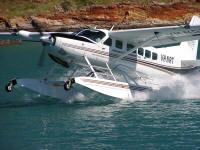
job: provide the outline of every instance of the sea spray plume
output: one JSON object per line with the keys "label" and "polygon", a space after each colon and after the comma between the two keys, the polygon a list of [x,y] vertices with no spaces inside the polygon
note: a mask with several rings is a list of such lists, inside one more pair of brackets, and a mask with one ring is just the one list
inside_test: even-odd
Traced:
{"label": "sea spray plume", "polygon": [[180,99],[184,100],[189,99],[199,99],[200,97],[199,88],[200,90],[200,83],[199,74],[194,74],[196,75],[189,76],[185,76],[177,75],[164,80],[168,82],[165,82],[161,80],[157,80],[156,83],[159,84],[159,88],[155,89],[151,91],[139,92],[135,92],[132,98],[128,99],[122,100],[122,102],[128,102],[143,101],[152,99],[157,100],[169,100]]}
{"label": "sea spray plume", "polygon": [[199,76],[200,74],[196,74],[194,75],[181,78],[181,81],[183,81],[183,87],[184,89],[183,98],[190,99],[196,99],[200,98],[200,92],[199,94],[200,85],[200,81]]}
{"label": "sea spray plume", "polygon": [[172,78],[168,80],[167,79],[168,83],[160,86],[160,89],[152,91],[149,96],[150,99],[168,99],[166,100],[175,99],[193,99],[200,98],[200,94],[198,91],[198,90],[200,86],[200,81],[197,76],[188,77],[179,75],[177,75],[173,77]]}
{"label": "sea spray plume", "polygon": [[124,99],[123,98],[122,103],[127,102],[143,101],[145,101],[149,99],[149,92],[135,92],[133,96],[134,97],[132,97],[128,99]]}

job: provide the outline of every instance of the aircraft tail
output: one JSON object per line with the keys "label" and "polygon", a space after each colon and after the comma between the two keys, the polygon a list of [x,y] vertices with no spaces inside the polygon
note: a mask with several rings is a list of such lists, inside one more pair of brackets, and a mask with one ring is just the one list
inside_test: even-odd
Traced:
{"label": "aircraft tail", "polygon": [[197,16],[193,16],[189,24],[190,26],[199,25],[200,25],[200,18]]}
{"label": "aircraft tail", "polygon": [[[196,40],[192,41],[188,41],[187,43],[189,47],[190,52],[192,56],[191,59],[194,60],[200,59],[200,40]],[[193,26],[200,25],[200,18],[197,16],[193,16],[189,24],[191,26]]]}

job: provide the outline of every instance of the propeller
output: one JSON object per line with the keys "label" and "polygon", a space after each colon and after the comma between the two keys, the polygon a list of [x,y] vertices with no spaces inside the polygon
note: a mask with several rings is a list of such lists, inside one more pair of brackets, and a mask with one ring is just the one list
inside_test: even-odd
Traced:
{"label": "propeller", "polygon": [[41,36],[40,40],[42,43],[43,49],[40,55],[40,57],[38,63],[39,66],[43,66],[45,57],[46,49],[46,45],[54,45],[55,43],[55,37],[51,35],[44,35],[42,36]]}
{"label": "propeller", "polygon": [[36,31],[40,33],[41,36],[43,36],[43,33],[40,26],[36,23],[34,19],[30,17],[30,23]]}
{"label": "propeller", "polygon": [[25,42],[40,42],[42,44],[42,48],[43,47],[38,60],[38,66],[43,66],[45,58],[46,52],[46,47],[50,45],[53,45],[54,47],[56,40],[56,35],[52,34],[48,35],[45,35],[42,30],[41,27],[37,21],[32,17],[30,17],[29,21],[35,31],[39,32],[35,34],[31,32],[24,30],[18,26],[18,24],[15,25],[17,26],[13,28],[10,24],[6,25],[10,32],[9,35],[10,37],[8,38]]}
{"label": "propeller", "polygon": [[[44,63],[46,50],[44,45],[43,48],[38,61],[38,66],[42,67]],[[42,45],[43,45],[43,44],[42,43]]]}
{"label": "propeller", "polygon": [[38,61],[38,66],[42,67],[44,63],[46,50],[45,48],[46,44],[45,38],[43,37],[45,37],[42,31],[40,26],[35,22],[33,18],[30,17],[30,22],[33,27],[36,31],[40,33],[41,36],[40,41],[41,43],[42,41],[42,44],[43,48]]}
{"label": "propeller", "polygon": [[[31,32],[23,30],[19,30],[19,27],[17,27],[15,31],[13,29],[12,35],[17,37],[23,41],[26,42],[40,42],[42,44],[42,48],[43,47],[39,57],[37,65],[40,67],[42,67],[44,64],[46,52],[46,47],[50,45],[54,46],[56,42],[56,37],[59,35],[55,33],[47,34],[49,35],[44,34],[42,30],[41,31],[41,27],[34,18],[30,17],[30,23],[35,30],[36,31],[38,32],[37,34],[35,34]],[[58,58],[56,58],[56,62],[64,66],[64,67],[68,67],[68,63],[61,60]],[[40,34],[39,38],[38,36],[38,33]],[[55,58],[54,59],[55,61]]]}

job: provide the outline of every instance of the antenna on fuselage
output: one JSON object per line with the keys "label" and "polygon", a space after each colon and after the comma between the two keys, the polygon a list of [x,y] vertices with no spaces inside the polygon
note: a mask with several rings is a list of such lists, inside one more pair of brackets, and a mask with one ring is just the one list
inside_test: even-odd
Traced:
{"label": "antenna on fuselage", "polygon": [[114,26],[115,25],[113,25],[110,30],[111,32],[113,30]]}

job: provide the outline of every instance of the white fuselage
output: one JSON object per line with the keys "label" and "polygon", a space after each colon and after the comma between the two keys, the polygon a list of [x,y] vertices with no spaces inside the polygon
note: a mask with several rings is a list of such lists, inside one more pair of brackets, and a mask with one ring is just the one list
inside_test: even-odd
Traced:
{"label": "white fuselage", "polygon": [[[133,45],[131,41],[125,41],[111,37],[110,38],[107,30],[86,29],[81,31],[78,33],[67,34],[59,33],[54,33],[49,36],[44,36],[40,39],[44,44],[49,55],[54,61],[66,67],[68,67],[69,62],[79,65],[88,65],[91,71],[87,76],[76,76],[74,72],[73,77],[68,78],[66,82],[49,81],[46,77],[44,80],[26,79],[20,79],[14,80],[8,84],[7,89],[15,83],[17,83],[39,93],[53,97],[64,99],[68,98],[73,94],[77,95],[79,93],[67,92],[71,86],[72,82],[106,95],[123,99],[129,99],[134,98],[137,93],[153,91],[164,89],[163,87],[168,86],[170,83],[171,76],[178,74],[189,74],[189,78],[193,71],[198,69],[200,65],[200,61],[196,60],[198,45],[198,41],[193,41],[178,43],[168,44],[151,47],[144,46],[144,44],[137,45]],[[100,76],[96,71],[103,72],[107,70],[108,70],[112,78]],[[118,73],[121,78],[116,80],[114,73]],[[155,38],[149,38],[146,43],[150,40]]]}
{"label": "white fuselage", "polygon": [[112,39],[112,41],[110,45],[104,43],[109,37],[106,33],[106,36],[99,42],[95,42],[87,38],[88,42],[79,40],[60,37],[56,37],[56,42],[54,47],[50,48],[48,52],[57,57],[63,60],[71,60],[75,63],[80,64],[86,64],[84,57],[85,56],[88,58],[92,65],[97,66],[105,67],[107,62],[109,64],[113,71],[121,72],[125,72],[126,74],[133,75],[137,72],[147,75],[150,75],[151,77],[162,78],[176,74],[184,74],[190,72],[194,70],[194,66],[185,64],[183,68],[182,61],[185,60],[196,60],[197,50],[198,41],[192,41],[188,42],[176,43],[169,45],[163,45],[155,47],[147,47],[139,48],[134,52],[126,56],[122,59],[115,61],[115,57],[116,58],[128,51],[131,44],[127,43],[127,41],[121,41],[116,39]]}

